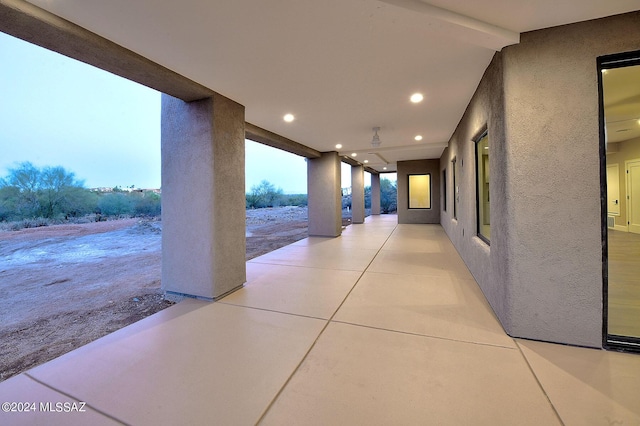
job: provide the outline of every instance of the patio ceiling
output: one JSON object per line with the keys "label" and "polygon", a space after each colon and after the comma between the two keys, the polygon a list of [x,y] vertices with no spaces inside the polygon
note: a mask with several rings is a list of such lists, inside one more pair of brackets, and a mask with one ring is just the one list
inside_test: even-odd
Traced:
{"label": "patio ceiling", "polygon": [[[344,155],[359,154],[355,159],[378,171],[395,171],[397,161],[440,157],[495,51],[517,42],[522,32],[637,10],[638,0],[568,0],[561,2],[554,0],[485,0],[472,2],[465,0],[432,0],[428,3],[418,0],[261,0],[156,2],[152,0],[32,0],[33,4],[77,24],[246,106],[246,121],[319,151],[337,150]],[[373,127],[379,127],[380,147],[372,147]],[[424,94],[424,101],[414,104],[408,99],[415,92]],[[296,117],[290,124],[282,119],[288,112]]]}

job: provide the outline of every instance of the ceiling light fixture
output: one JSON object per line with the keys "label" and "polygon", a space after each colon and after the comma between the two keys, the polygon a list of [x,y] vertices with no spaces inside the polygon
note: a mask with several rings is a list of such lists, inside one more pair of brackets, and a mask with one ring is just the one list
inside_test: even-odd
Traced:
{"label": "ceiling light fixture", "polygon": [[342,144],[336,144],[335,147],[336,149],[340,149],[342,148]]}
{"label": "ceiling light fixture", "polygon": [[424,98],[424,96],[420,93],[413,93],[415,94],[411,95],[410,100],[412,103],[420,103]]}
{"label": "ceiling light fixture", "polygon": [[355,152],[351,154],[352,157],[356,157],[357,156],[357,152],[356,154]]}
{"label": "ceiling light fixture", "polygon": [[377,133],[380,129],[380,127],[374,127],[371,129],[375,132],[374,133],[372,140],[372,146],[377,148],[378,147],[382,144],[381,143],[378,133]]}
{"label": "ceiling light fixture", "polygon": [[420,135],[417,135],[413,138],[417,141],[420,141],[424,138]]}
{"label": "ceiling light fixture", "polygon": [[295,118],[293,114],[287,113],[289,114],[284,115],[283,119],[284,119],[285,122],[290,122],[294,121]]}
{"label": "ceiling light fixture", "polygon": [[369,160],[365,160],[364,162],[365,164],[369,162]]}
{"label": "ceiling light fixture", "polygon": [[383,167],[383,170],[387,170],[387,167]]}

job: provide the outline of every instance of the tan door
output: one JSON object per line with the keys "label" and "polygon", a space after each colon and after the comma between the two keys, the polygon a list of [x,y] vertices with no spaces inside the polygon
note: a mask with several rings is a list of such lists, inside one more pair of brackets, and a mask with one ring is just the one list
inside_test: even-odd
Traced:
{"label": "tan door", "polygon": [[606,172],[607,176],[607,197],[608,215],[619,216],[620,214],[620,196],[619,189],[620,185],[619,168],[618,164],[607,165]]}

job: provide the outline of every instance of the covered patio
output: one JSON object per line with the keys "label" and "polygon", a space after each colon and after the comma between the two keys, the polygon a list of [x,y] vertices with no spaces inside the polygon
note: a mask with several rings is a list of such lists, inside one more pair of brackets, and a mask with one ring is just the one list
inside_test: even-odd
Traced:
{"label": "covered patio", "polygon": [[[506,335],[475,281],[440,225],[398,224],[395,215],[369,216],[364,224],[348,226],[338,238],[311,237],[249,261],[245,286],[214,303],[190,299],[0,384],[1,402],[36,403],[36,412],[1,412],[0,424],[97,424],[281,424],[568,424],[635,424],[640,422],[640,356],[516,339]],[[43,412],[41,403],[85,402],[84,412]]]}

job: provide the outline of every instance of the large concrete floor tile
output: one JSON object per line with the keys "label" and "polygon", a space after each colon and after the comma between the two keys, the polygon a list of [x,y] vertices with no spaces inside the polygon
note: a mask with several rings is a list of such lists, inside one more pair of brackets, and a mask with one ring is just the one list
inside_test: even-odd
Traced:
{"label": "large concrete floor tile", "polygon": [[390,235],[396,228],[398,222],[392,221],[388,221],[384,222],[368,218],[365,220],[365,224],[353,224],[347,227],[343,230],[342,235],[357,235],[361,234],[380,235]]}
{"label": "large concrete floor tile", "polygon": [[640,425],[640,356],[615,352],[566,346],[518,339],[518,343],[548,396],[566,425]]}
{"label": "large concrete floor tile", "polygon": [[356,248],[357,249],[372,249],[379,250],[388,239],[388,235],[371,235],[363,234],[361,235],[343,235],[335,238],[315,237],[311,237],[303,239],[291,244],[291,246],[309,246],[316,245],[324,247]]}
{"label": "large concrete floor tile", "polygon": [[23,373],[0,383],[0,401],[3,405],[0,411],[0,424],[17,426],[22,425],[59,425],[63,426],[84,425],[122,425],[122,422],[98,412],[81,400],[76,400],[43,385],[37,382]]}
{"label": "large concrete floor tile", "polygon": [[296,246],[290,245],[250,260],[249,263],[261,263],[318,268],[340,270],[363,271],[365,270],[378,251],[374,249],[347,248],[342,246],[338,243],[332,244],[318,244],[307,246]]}
{"label": "large concrete floor tile", "polygon": [[446,233],[440,224],[399,224],[394,231],[394,236],[403,237],[435,238],[439,238],[446,237]]}
{"label": "large concrete floor tile", "polygon": [[87,402],[97,409],[131,424],[254,424],[289,377],[325,325],[326,321],[217,303],[199,303],[195,301],[186,301],[175,306],[191,305],[169,321],[162,322],[145,320],[96,341],[35,369],[29,373],[38,380],[65,393]]}
{"label": "large concrete floor tile", "polygon": [[357,271],[342,271],[253,263],[247,263],[247,282],[243,288],[225,297],[220,302],[301,315],[329,319],[335,312],[360,277],[362,273]]}
{"label": "large concrete floor tile", "polygon": [[429,338],[332,322],[328,327],[264,418],[264,425],[446,425],[550,425],[559,424],[557,417],[518,350]]}
{"label": "large concrete floor tile", "polygon": [[513,339],[506,335],[502,327],[475,281],[458,279],[447,276],[395,275],[366,272],[337,313],[333,320],[392,330],[464,341],[488,344],[516,348]]}
{"label": "large concrete floor tile", "polygon": [[417,252],[432,253],[438,253],[451,252],[444,242],[438,239],[416,238],[404,237],[400,238],[392,236],[388,240],[384,245],[384,250],[389,251]]}
{"label": "large concrete floor tile", "polygon": [[473,277],[464,263],[457,254],[440,253],[408,252],[389,250],[383,248],[371,264],[367,270],[371,272],[394,274],[428,275],[435,276],[453,276],[464,279],[473,279]]}

